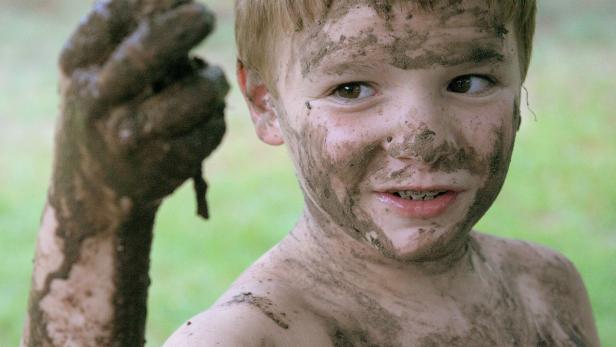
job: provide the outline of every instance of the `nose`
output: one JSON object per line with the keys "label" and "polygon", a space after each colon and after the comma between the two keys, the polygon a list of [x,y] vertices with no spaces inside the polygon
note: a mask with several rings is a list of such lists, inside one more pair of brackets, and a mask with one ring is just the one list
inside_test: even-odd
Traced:
{"label": "nose", "polygon": [[419,106],[415,105],[399,112],[397,122],[393,123],[386,141],[385,147],[388,154],[394,158],[406,161],[413,161],[417,164],[423,164],[433,167],[439,162],[461,154],[461,150],[457,144],[454,125],[447,117],[446,110],[428,102]]}

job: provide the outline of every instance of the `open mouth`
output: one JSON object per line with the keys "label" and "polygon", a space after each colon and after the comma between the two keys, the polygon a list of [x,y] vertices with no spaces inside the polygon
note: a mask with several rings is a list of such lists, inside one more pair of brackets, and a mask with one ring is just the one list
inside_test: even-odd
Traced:
{"label": "open mouth", "polygon": [[446,194],[448,191],[444,190],[430,191],[417,191],[409,190],[407,191],[401,191],[393,192],[392,194],[400,198],[408,200],[420,201],[433,200],[437,198],[442,195]]}
{"label": "open mouth", "polygon": [[446,212],[455,202],[458,195],[462,192],[444,188],[422,190],[394,190],[377,193],[379,200],[393,211],[397,211],[402,216],[420,219],[434,218]]}

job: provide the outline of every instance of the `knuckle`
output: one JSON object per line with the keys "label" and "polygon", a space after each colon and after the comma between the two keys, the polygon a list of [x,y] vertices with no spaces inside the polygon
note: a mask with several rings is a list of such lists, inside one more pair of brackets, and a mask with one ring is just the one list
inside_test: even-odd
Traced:
{"label": "knuckle", "polygon": [[70,74],[61,73],[59,81],[60,92],[63,98],[64,104],[68,103],[75,106],[81,114],[90,115],[101,113],[101,105],[105,104],[101,102],[97,84],[97,73],[92,69],[78,69]]}
{"label": "knuckle", "polygon": [[136,123],[132,108],[125,106],[121,106],[113,109],[104,123],[104,135],[107,139],[108,144],[112,147],[115,147],[121,150],[125,150],[136,146],[138,138]]}

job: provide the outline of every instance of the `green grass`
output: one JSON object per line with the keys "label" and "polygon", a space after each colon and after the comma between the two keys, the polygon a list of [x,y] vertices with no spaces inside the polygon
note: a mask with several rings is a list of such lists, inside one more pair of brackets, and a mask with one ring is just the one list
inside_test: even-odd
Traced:
{"label": "green grass", "polygon": [[[616,186],[613,176],[616,171],[616,138],[612,130],[616,125],[616,100],[613,96],[616,54],[616,40],[610,30],[613,25],[609,16],[615,5],[608,0],[586,2],[542,0],[535,54],[528,81],[529,99],[537,118],[524,109],[524,123],[519,135],[508,180],[496,204],[477,227],[482,230],[541,243],[562,252],[576,264],[588,287],[603,345],[616,347]],[[191,186],[185,186],[165,203],[158,217],[154,244],[148,325],[149,346],[159,345],[182,322],[210,305],[241,271],[281,238],[293,225],[301,209],[302,199],[284,149],[269,147],[258,142],[252,131],[240,96],[235,87],[229,99],[229,131],[223,145],[206,164],[211,189],[209,195],[213,218],[208,223],[196,218]],[[0,346],[13,346],[18,342],[26,308],[34,243],[50,173],[53,124],[57,111],[56,58],[63,42],[89,4],[66,1],[4,1],[0,17],[3,27],[0,37],[0,170]],[[219,0],[210,4],[219,14],[219,29],[199,51],[223,66],[232,78],[233,61],[231,1]]]}

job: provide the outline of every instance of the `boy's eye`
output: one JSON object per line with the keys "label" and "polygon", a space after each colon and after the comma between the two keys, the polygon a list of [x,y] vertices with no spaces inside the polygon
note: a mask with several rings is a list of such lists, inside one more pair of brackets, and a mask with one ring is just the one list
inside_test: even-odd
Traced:
{"label": "boy's eye", "polygon": [[333,91],[332,95],[341,99],[351,100],[355,100],[362,99],[367,97],[374,96],[376,93],[374,89],[365,83],[359,82],[353,82],[340,85]]}
{"label": "boy's eye", "polygon": [[457,77],[450,82],[448,86],[447,90],[454,93],[476,95],[484,93],[488,90],[494,85],[493,81],[486,77],[478,75],[465,75],[463,76]]}

